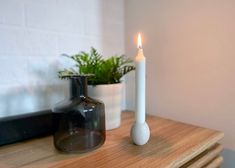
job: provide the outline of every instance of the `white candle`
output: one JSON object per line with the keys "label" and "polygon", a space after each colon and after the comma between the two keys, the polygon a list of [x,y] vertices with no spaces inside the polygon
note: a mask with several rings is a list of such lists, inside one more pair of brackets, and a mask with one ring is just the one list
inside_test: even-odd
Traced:
{"label": "white candle", "polygon": [[136,57],[135,56],[136,70],[136,98],[135,100],[136,106],[135,121],[133,125],[132,126],[130,135],[135,145],[143,145],[147,143],[150,137],[150,130],[148,125],[145,121],[145,85],[146,65],[146,61],[143,52],[141,41],[141,36],[139,33],[138,38],[138,53]]}
{"label": "white candle", "polygon": [[135,72],[136,78],[135,76],[136,82],[136,102],[135,100],[136,106],[136,110],[135,121],[138,123],[144,123],[145,121],[145,87],[146,65],[146,61],[143,52],[141,39],[141,35],[139,33],[138,38],[138,46],[137,44],[138,49],[138,53],[136,57],[135,58],[136,69]]}

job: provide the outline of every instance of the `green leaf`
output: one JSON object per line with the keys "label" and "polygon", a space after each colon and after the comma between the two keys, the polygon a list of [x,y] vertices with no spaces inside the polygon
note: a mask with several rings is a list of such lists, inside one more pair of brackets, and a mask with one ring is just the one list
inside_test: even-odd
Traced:
{"label": "green leaf", "polygon": [[102,55],[98,53],[98,52],[95,48],[91,47],[91,49],[89,53],[82,51],[80,53],[73,55],[70,56],[65,54],[62,56],[66,56],[68,58],[72,59],[75,63],[75,68],[68,69],[64,69],[59,71],[58,74],[61,79],[64,76],[82,74],[93,74],[95,75],[89,78],[88,79],[88,83],[92,85],[105,84],[109,84],[120,83],[123,76],[131,71],[135,70],[135,68],[132,60],[128,58],[124,55],[119,56],[117,55],[112,56],[106,59],[104,59]]}

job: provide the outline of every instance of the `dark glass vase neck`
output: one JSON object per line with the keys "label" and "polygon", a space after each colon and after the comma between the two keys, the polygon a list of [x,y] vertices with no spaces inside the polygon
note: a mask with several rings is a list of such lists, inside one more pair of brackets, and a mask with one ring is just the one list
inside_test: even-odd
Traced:
{"label": "dark glass vase neck", "polygon": [[87,77],[85,76],[78,76],[74,77],[71,77],[70,80],[70,98],[73,99],[71,98],[76,98],[87,97]]}

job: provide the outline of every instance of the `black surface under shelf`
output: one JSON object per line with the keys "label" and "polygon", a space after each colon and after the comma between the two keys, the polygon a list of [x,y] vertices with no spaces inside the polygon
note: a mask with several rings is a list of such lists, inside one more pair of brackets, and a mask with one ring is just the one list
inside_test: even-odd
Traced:
{"label": "black surface under shelf", "polygon": [[49,110],[45,111],[44,111],[27,114],[15,116],[10,117],[0,118],[0,145],[3,145],[20,141],[40,136],[50,135],[53,131],[52,126],[52,112]]}

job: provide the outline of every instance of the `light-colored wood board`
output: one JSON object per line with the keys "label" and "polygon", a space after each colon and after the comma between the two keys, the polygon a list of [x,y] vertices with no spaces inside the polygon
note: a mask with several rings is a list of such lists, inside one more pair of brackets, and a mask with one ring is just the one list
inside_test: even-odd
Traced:
{"label": "light-colored wood board", "polygon": [[108,130],[105,144],[97,150],[83,154],[74,154],[70,155],[62,154],[55,150],[53,145],[52,136],[39,139],[31,140],[24,142],[0,147],[0,167],[8,168],[21,167],[27,168],[62,167],[76,168],[83,167],[132,167],[179,167],[197,156],[218,142],[223,137],[223,133],[217,131],[170,120],[158,117],[148,116],[147,119],[151,132],[151,137],[149,142],[143,146],[137,146],[133,144],[129,135],[132,124],[134,120],[134,114],[131,112],[124,112],[122,115],[122,123],[120,128],[109,131]]}
{"label": "light-colored wood board", "polygon": [[220,156],[217,157],[210,163],[203,168],[215,168],[220,167],[223,161],[223,158]]}
{"label": "light-colored wood board", "polygon": [[218,144],[217,144],[212,147],[208,149],[195,158],[191,160],[180,168],[200,168],[204,166],[210,162],[217,156],[221,153],[223,149],[222,145]]}

